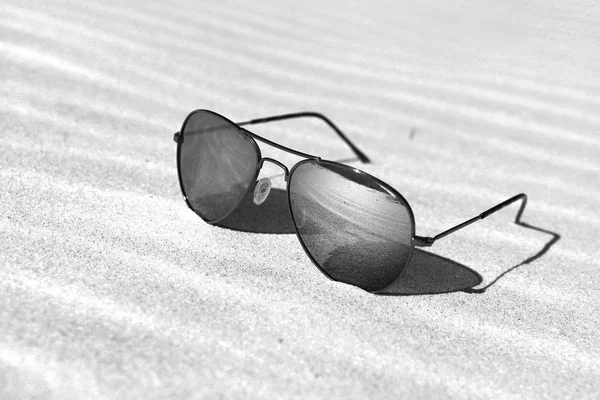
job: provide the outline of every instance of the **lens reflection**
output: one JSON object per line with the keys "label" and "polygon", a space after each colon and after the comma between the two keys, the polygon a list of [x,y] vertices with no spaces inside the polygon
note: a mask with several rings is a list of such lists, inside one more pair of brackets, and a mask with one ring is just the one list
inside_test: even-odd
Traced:
{"label": "lens reflection", "polygon": [[182,184],[186,196],[193,209],[204,219],[209,222],[216,222],[229,214],[240,204],[255,178],[259,157],[253,140],[242,133],[226,119],[205,111],[198,111],[189,117],[182,132],[182,139],[179,162]]}
{"label": "lens reflection", "polygon": [[311,160],[296,166],[290,178],[289,191],[292,215],[301,241],[309,254],[322,270],[335,280],[355,285],[369,291],[378,291],[392,284],[402,271],[412,254],[412,244],[413,222],[409,210],[403,200],[388,191],[368,175],[350,167],[330,162]]}

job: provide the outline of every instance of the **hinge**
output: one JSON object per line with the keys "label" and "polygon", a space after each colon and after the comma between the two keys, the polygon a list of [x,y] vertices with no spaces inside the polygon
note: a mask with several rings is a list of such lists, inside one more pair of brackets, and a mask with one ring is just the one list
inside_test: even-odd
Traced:
{"label": "hinge", "polygon": [[423,237],[417,236],[415,235],[413,239],[414,245],[417,247],[430,247],[434,243],[435,239],[430,237]]}
{"label": "hinge", "polygon": [[181,137],[180,132],[177,132],[173,135],[173,139],[175,143],[179,143],[180,137]]}

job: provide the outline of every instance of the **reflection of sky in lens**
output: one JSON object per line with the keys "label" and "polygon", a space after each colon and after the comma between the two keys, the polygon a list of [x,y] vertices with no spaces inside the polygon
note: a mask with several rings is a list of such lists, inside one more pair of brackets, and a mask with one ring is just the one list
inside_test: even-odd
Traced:
{"label": "reflection of sky in lens", "polygon": [[252,181],[258,158],[256,151],[252,143],[247,138],[228,123],[220,118],[211,114],[198,113],[190,118],[184,130],[181,155],[182,179],[186,193],[191,204],[209,220],[221,218],[231,211],[242,199]]}
{"label": "reflection of sky in lens", "polygon": [[396,235],[400,236],[403,232],[398,232],[399,226],[405,232],[411,232],[411,221],[407,210],[397,199],[382,188],[376,190],[354,181],[350,180],[331,170],[315,164],[309,173],[302,173],[294,176],[294,194],[304,198],[303,205],[313,212],[305,211],[310,214],[337,220],[336,227],[347,227],[353,230],[358,229],[370,235],[386,238]]}
{"label": "reflection of sky in lens", "polygon": [[187,161],[196,168],[187,171],[190,175],[204,178],[198,171],[219,174],[220,181],[228,184],[220,185],[210,185],[203,188],[204,192],[208,194],[218,194],[223,189],[236,184],[246,184],[248,170],[254,171],[255,163],[247,164],[248,158],[255,160],[255,150],[243,135],[228,124],[224,124],[214,118],[196,118],[189,129],[186,125],[185,136],[185,143],[190,145],[194,152],[187,152]]}
{"label": "reflection of sky in lens", "polygon": [[342,167],[313,162],[300,165],[294,172],[290,187],[293,213],[297,222],[303,221],[298,228],[303,241],[316,262],[335,279],[365,287],[373,288],[388,282],[391,276],[395,277],[409,256],[412,230],[412,223],[407,209],[399,200],[366,175]]}

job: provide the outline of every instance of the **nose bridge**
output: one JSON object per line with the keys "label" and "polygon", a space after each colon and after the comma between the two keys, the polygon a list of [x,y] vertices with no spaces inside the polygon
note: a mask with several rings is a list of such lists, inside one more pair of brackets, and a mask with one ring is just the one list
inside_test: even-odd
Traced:
{"label": "nose bridge", "polygon": [[289,175],[289,171],[287,167],[282,163],[278,161],[271,158],[265,157],[267,158],[262,158],[260,161],[260,167],[262,168],[263,163],[267,161],[272,163],[280,167],[284,170],[285,174],[285,180],[287,181]]}

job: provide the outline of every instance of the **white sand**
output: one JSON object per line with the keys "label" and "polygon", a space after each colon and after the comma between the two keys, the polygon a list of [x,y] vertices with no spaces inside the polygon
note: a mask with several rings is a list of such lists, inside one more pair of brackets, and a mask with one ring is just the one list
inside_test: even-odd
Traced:
{"label": "white sand", "polygon": [[[228,1],[170,6],[140,1],[85,6],[73,1],[39,2],[4,0],[0,10],[0,398],[341,398],[597,398],[600,392],[600,239],[600,51],[600,7],[594,1],[468,2],[387,2],[299,1],[251,3]],[[419,235],[431,235],[475,215],[514,194],[526,191],[530,203],[522,220],[563,236],[542,258],[507,273],[482,294],[462,293],[409,296],[378,296],[326,279],[305,255],[295,236],[242,233],[207,225],[187,209],[179,193],[172,136],[190,110],[205,107],[237,120],[299,110],[317,110],[331,117],[375,162],[361,167],[396,187],[412,203]],[[512,224],[516,205],[437,243],[432,251],[446,259],[424,255],[396,288],[397,294],[441,290],[446,282],[461,281],[459,263],[482,275],[484,285],[542,249],[551,236]],[[291,146],[333,159],[352,155],[322,124],[301,121],[251,129]],[[264,154],[293,164],[292,158],[267,149]]]}

